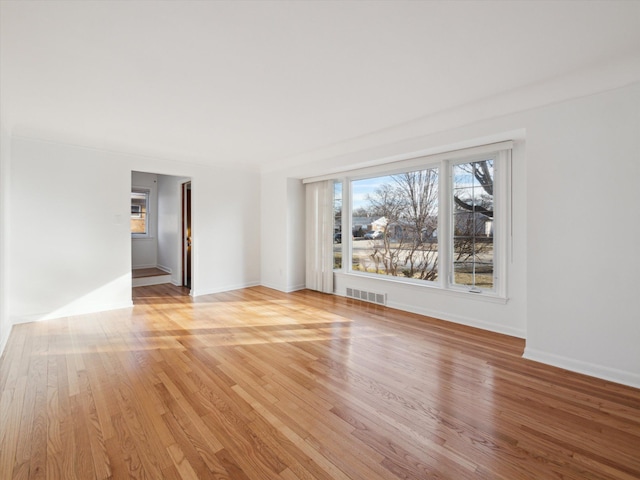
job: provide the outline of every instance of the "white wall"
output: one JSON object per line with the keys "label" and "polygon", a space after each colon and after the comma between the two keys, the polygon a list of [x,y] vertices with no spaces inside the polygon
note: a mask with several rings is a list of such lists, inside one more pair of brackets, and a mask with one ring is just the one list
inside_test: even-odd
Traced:
{"label": "white wall", "polygon": [[102,152],[14,138],[11,151],[11,200],[8,232],[10,245],[9,282],[10,313],[12,322],[32,321],[100,310],[131,306],[131,269],[129,225],[130,169],[123,163]]}
{"label": "white wall", "polygon": [[640,166],[640,83],[629,87],[552,106],[531,113],[527,132],[530,163],[527,171],[529,248],[528,255],[528,320],[526,357],[640,387],[640,257],[637,252],[640,235],[639,190]]}
{"label": "white wall", "polygon": [[157,175],[153,173],[139,172],[131,172],[131,188],[141,188],[149,190],[149,210],[147,214],[148,228],[148,236],[132,238],[131,243],[132,268],[143,268],[156,267],[158,263],[158,194]]}
{"label": "white wall", "polygon": [[305,269],[299,266],[305,264],[306,259],[305,236],[306,229],[305,224],[305,214],[306,210],[305,205],[305,189],[301,180],[292,178],[287,178],[287,202],[288,206],[287,217],[287,233],[286,237],[287,251],[287,291],[292,291],[305,288]]}
{"label": "white wall", "polygon": [[261,244],[261,284],[276,289],[286,292],[290,292],[304,288],[305,284],[305,202],[304,187],[300,179],[291,178],[277,173],[262,175],[261,222],[262,239]]}
{"label": "white wall", "polygon": [[181,188],[182,183],[189,181],[189,178],[163,175],[157,175],[158,187],[158,266],[167,271],[171,272],[173,285],[182,285],[181,271],[182,267],[181,250],[182,246],[181,241],[182,237]]}
{"label": "white wall", "polygon": [[[526,357],[623,383],[640,386],[640,298],[638,294],[640,259],[633,251],[640,234],[640,223],[637,211],[637,180],[640,176],[640,84],[636,84],[544,107],[507,115],[441,131],[435,126],[422,137],[409,137],[405,140],[357,151],[347,151],[295,168],[270,173],[263,178],[262,212],[287,212],[296,200],[267,188],[286,190],[284,186],[287,178],[322,174],[418,153],[434,152],[512,137],[521,138],[513,151],[513,246],[508,267],[508,303],[502,304],[428,288],[399,285],[388,281],[343,274],[336,274],[335,291],[342,295],[346,286],[388,293],[389,306],[527,338]],[[262,260],[262,274],[264,279],[274,279],[288,255],[287,245],[270,242]],[[304,241],[303,234],[291,230],[290,235]],[[272,223],[263,217],[263,227],[269,229]],[[273,215],[271,220],[284,224],[281,217]]]}
{"label": "white wall", "polygon": [[9,302],[11,323],[57,317],[131,305],[131,242],[129,222],[131,171],[152,171],[160,174],[191,177],[193,186],[194,260],[193,295],[254,285],[259,282],[259,177],[256,173],[195,165],[41,141],[17,136],[12,138],[10,165],[11,200],[8,233],[11,250],[9,269]]}
{"label": "white wall", "polygon": [[[289,273],[287,269],[289,252],[288,245],[288,238],[295,235],[294,230],[288,227],[287,216],[289,205],[295,201],[288,202],[287,175],[275,173],[263,175],[261,179],[261,209],[260,214],[261,228],[261,284],[281,291],[289,291]],[[301,267],[304,268],[304,261]]]}
{"label": "white wall", "polygon": [[259,174],[224,168],[205,169],[206,174],[192,177],[192,222],[193,268],[194,289],[191,295],[199,295],[258,285],[260,281],[260,183]]}

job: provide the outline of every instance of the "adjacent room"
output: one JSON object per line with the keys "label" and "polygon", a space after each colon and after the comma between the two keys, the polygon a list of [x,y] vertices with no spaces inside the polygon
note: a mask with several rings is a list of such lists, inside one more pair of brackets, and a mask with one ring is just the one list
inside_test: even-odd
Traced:
{"label": "adjacent room", "polygon": [[191,182],[189,178],[134,171],[131,175],[131,251],[132,287],[156,285],[169,283],[191,289],[191,278],[193,250],[191,246]]}
{"label": "adjacent room", "polygon": [[640,226],[637,209],[640,172],[640,1],[580,1],[279,1],[129,1],[0,1],[0,478],[153,479],[640,479],[640,257],[635,252]]}

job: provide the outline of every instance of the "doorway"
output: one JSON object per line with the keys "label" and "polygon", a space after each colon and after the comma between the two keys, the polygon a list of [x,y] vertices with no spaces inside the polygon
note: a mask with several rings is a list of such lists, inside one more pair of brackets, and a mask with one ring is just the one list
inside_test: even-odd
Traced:
{"label": "doorway", "polygon": [[192,264],[193,250],[192,239],[191,190],[191,182],[186,182],[182,184],[182,274],[182,286],[191,289],[192,283]]}
{"label": "doorway", "polygon": [[[194,286],[191,247],[191,177],[132,171],[131,230],[132,246],[131,251],[132,287],[170,283],[178,287],[187,286],[191,290]],[[185,253],[185,243],[189,244],[189,251]],[[144,228],[139,226],[144,220]],[[148,192],[148,196],[139,195]]]}

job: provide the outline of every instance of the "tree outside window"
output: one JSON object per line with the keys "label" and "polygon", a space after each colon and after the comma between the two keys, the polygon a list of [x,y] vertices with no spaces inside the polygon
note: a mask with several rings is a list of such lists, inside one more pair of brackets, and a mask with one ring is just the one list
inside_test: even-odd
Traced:
{"label": "tree outside window", "polygon": [[452,188],[453,196],[453,284],[492,289],[494,285],[494,242],[493,233],[494,199],[493,193],[494,179],[494,163],[492,159],[474,162],[457,164],[453,166],[453,184]]}
{"label": "tree outside window", "polygon": [[[352,262],[352,270],[422,280],[434,281],[438,275],[438,240],[437,235],[438,213],[438,168],[433,168],[351,182],[353,198],[364,198],[358,213],[365,213],[370,222],[365,225],[368,230],[359,242],[354,239]],[[371,184],[377,184],[372,193],[365,193],[371,189]]]}

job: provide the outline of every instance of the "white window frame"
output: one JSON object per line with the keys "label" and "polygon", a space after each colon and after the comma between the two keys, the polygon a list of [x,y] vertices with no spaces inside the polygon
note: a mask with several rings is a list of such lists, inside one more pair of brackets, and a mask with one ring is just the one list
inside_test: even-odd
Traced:
{"label": "white window frame", "polygon": [[[336,273],[372,278],[382,281],[402,283],[422,286],[426,288],[436,288],[446,292],[479,298],[506,301],[508,295],[507,288],[507,276],[511,229],[511,156],[512,142],[509,141],[446,153],[409,159],[323,177],[342,182],[342,269],[335,269]],[[343,232],[352,232],[352,181],[413,171],[437,167],[439,180],[438,231],[438,278],[434,281],[418,280],[352,270],[352,236]],[[453,283],[453,213],[452,173],[454,165],[489,159],[494,158],[494,268],[493,272],[494,280],[492,289],[481,289]]]}
{"label": "white window frame", "polygon": [[[136,187],[132,187],[130,193],[145,194],[146,202],[146,216],[145,223],[146,229],[145,233],[137,233],[131,232],[131,238],[147,238],[151,237],[150,226],[151,213],[150,209],[151,201],[151,190],[148,188]],[[130,218],[135,218],[132,214]]]}
{"label": "white window frame", "polygon": [[[341,204],[341,210],[340,235],[341,239],[339,243],[340,245],[341,258],[340,262],[341,266],[337,268],[335,266],[335,229],[336,225],[335,220],[335,212],[336,211],[332,210],[332,214],[334,215],[334,237],[332,240],[332,248],[334,251],[334,272],[341,272],[344,267],[344,263],[343,244],[345,240],[343,240],[345,223],[344,218],[345,207],[344,188],[344,184],[341,179],[334,179],[332,187],[333,189],[333,203],[332,207],[335,208],[335,188],[336,184],[341,184],[341,196],[340,200]],[[350,234],[346,236],[350,238]]]}
{"label": "white window frame", "polygon": [[[475,294],[493,295],[502,298],[506,298],[506,259],[508,258],[506,234],[510,230],[509,225],[510,216],[507,215],[511,204],[509,183],[511,158],[510,150],[502,150],[487,154],[480,154],[448,161],[446,180],[441,191],[441,199],[447,224],[445,254],[448,269],[445,288],[453,290]],[[494,175],[493,192],[493,250],[493,288],[488,289],[457,284],[453,281],[453,252],[454,230],[453,169],[457,165],[490,159],[494,160],[493,171]]]}

